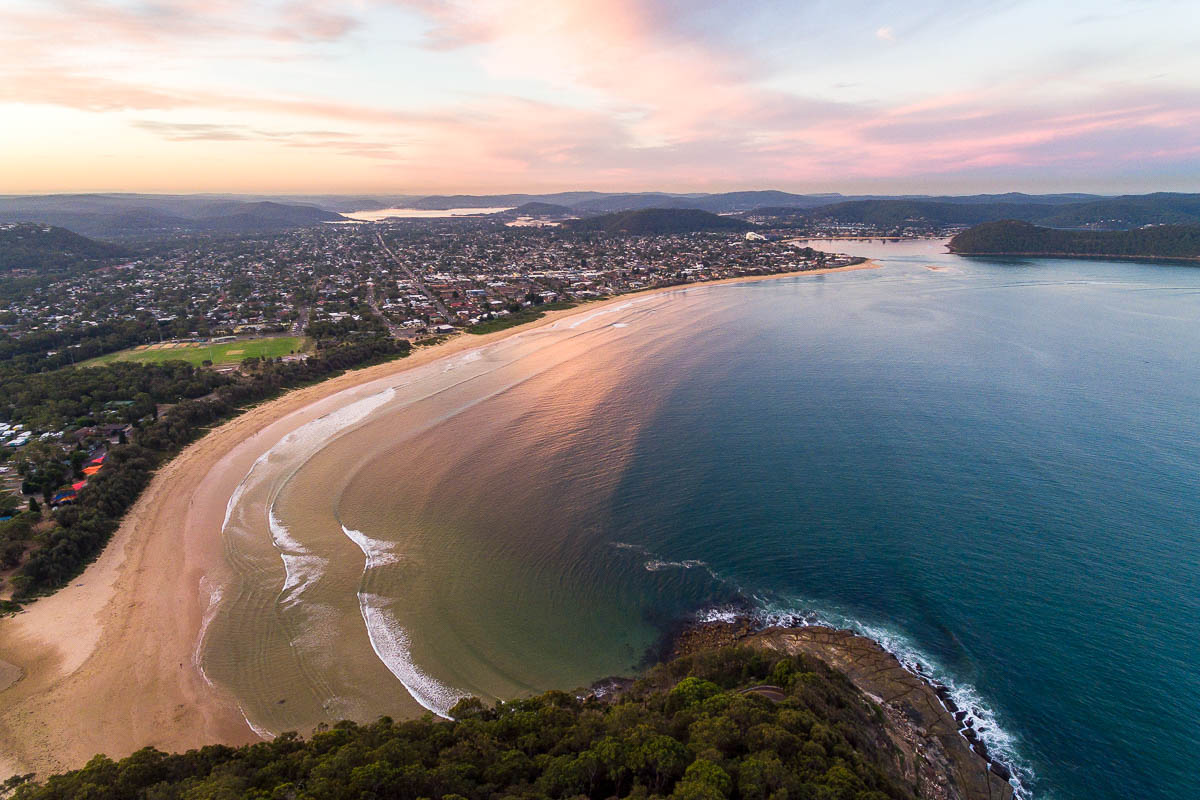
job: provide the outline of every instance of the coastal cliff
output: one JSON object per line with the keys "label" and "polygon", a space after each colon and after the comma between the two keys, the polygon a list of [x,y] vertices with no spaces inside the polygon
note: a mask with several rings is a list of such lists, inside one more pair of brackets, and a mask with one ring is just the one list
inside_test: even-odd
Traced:
{"label": "coastal cliff", "polygon": [[676,638],[673,648],[676,657],[713,648],[737,645],[764,649],[783,654],[818,659],[841,674],[883,711],[885,719],[880,720],[879,731],[895,749],[894,777],[915,788],[918,797],[951,800],[1009,800],[1014,794],[1009,767],[994,759],[976,733],[966,710],[957,708],[945,687],[907,670],[896,657],[871,639],[847,631],[818,626],[755,630],[748,621],[706,623],[685,629]]}

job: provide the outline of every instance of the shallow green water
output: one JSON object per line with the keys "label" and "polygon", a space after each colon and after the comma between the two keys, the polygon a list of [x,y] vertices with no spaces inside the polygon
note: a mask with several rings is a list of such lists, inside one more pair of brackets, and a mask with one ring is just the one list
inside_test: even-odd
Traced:
{"label": "shallow green water", "polygon": [[1024,790],[1057,798],[1188,797],[1188,762],[1200,700],[1200,432],[1200,268],[1067,260],[967,260],[941,254],[936,244],[841,243],[835,248],[880,257],[886,269],[706,288],[636,299],[617,311],[526,334],[445,367],[413,373],[369,406],[283,444],[248,480],[225,532],[240,579],[226,593],[205,642],[205,670],[240,697],[252,722],[271,730],[309,727],[322,719],[416,710],[400,681],[423,706],[443,711],[462,692],[498,697],[582,684],[635,667],[665,628],[682,617],[748,610],[766,619],[823,621],[856,627],[935,671],[976,714],[990,744],[1018,765]]}

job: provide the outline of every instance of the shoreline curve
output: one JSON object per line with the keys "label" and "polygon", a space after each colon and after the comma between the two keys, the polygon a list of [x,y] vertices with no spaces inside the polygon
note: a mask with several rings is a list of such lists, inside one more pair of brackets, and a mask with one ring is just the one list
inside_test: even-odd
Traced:
{"label": "shoreline curve", "polygon": [[214,743],[236,745],[259,741],[232,695],[207,681],[195,662],[195,649],[204,629],[212,586],[222,586],[228,574],[220,534],[228,499],[256,460],[290,431],[356,399],[377,392],[400,373],[640,296],[716,286],[878,268],[880,264],[870,260],[845,267],[748,276],[654,288],[547,313],[538,320],[489,334],[457,336],[438,345],[414,350],[409,357],[351,371],[289,392],[253,408],[211,430],[162,466],[127,514],[101,555],[70,585],[34,603],[21,613],[0,620],[0,677],[16,677],[9,683],[0,680],[0,778],[27,772],[48,773],[77,768],[98,752],[119,758],[145,746],[176,752]]}

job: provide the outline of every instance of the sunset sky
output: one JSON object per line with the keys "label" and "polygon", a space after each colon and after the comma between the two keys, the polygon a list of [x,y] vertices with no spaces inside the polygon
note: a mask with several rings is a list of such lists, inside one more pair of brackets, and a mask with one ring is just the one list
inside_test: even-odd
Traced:
{"label": "sunset sky", "polygon": [[1123,2],[881,2],[781,0],[343,0],[123,2],[119,0],[0,0],[0,193],[99,191],[387,192],[392,193],[547,191],[564,189],[706,191],[769,187],[801,192],[1143,191],[1200,189],[1200,4],[1196,0]]}

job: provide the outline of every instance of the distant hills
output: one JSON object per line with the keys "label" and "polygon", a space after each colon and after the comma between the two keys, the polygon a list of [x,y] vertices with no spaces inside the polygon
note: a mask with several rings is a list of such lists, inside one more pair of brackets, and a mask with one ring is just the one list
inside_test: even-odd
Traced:
{"label": "distant hills", "polygon": [[10,271],[16,269],[29,269],[41,272],[62,271],[100,266],[131,255],[125,249],[109,243],[95,241],[59,227],[27,223],[0,224],[0,271]]}
{"label": "distant hills", "polygon": [[538,201],[532,201],[502,212],[498,212],[492,216],[500,219],[511,220],[523,217],[530,217],[546,219],[562,219],[577,216],[578,212],[569,206]]}
{"label": "distant hills", "polygon": [[160,195],[48,195],[44,196],[0,197],[0,222],[32,222],[67,228],[83,235],[106,238],[133,237],[179,232],[211,233],[261,233],[311,225],[321,222],[345,219],[340,214],[311,205],[199,195],[182,196]]}
{"label": "distant hills", "polygon": [[794,223],[857,223],[883,228],[916,224],[937,227],[968,225],[1004,220],[1019,220],[1047,227],[1071,228],[1126,229],[1148,225],[1171,224],[1200,224],[1200,195],[1159,193],[1147,195],[1047,201],[1040,197],[1012,196],[1003,200],[975,198],[903,199],[897,198],[848,201],[810,209],[761,208],[752,212],[756,216]]}
{"label": "distant hills", "polygon": [[958,234],[949,243],[949,251],[962,255],[1041,255],[1133,257],[1175,259],[1200,259],[1200,225],[1166,225],[1119,231],[1052,229],[1014,220],[983,223]]}
{"label": "distant hills", "polygon": [[743,220],[694,209],[673,209],[651,208],[616,213],[568,221],[565,225],[569,230],[615,234],[621,233],[640,235],[671,234],[702,232],[733,232],[749,230],[755,226]]}
{"label": "distant hills", "polygon": [[0,222],[38,222],[67,228],[87,236],[113,239],[147,237],[176,232],[262,233],[344,219],[338,213],[396,207],[429,210],[502,207],[511,209],[487,219],[503,221],[525,215],[552,219],[585,218],[646,209],[704,211],[777,226],[859,225],[877,229],[962,227],[1010,219],[1052,228],[1129,229],[1147,225],[1200,224],[1200,194],[1161,193],[1112,197],[1081,194],[1033,195],[1018,193],[953,196],[849,196],[838,194],[795,194],[774,189],[705,194],[682,194],[662,192],[610,193],[586,191],[540,194],[458,195],[319,195],[285,196],[98,194],[0,197]]}

